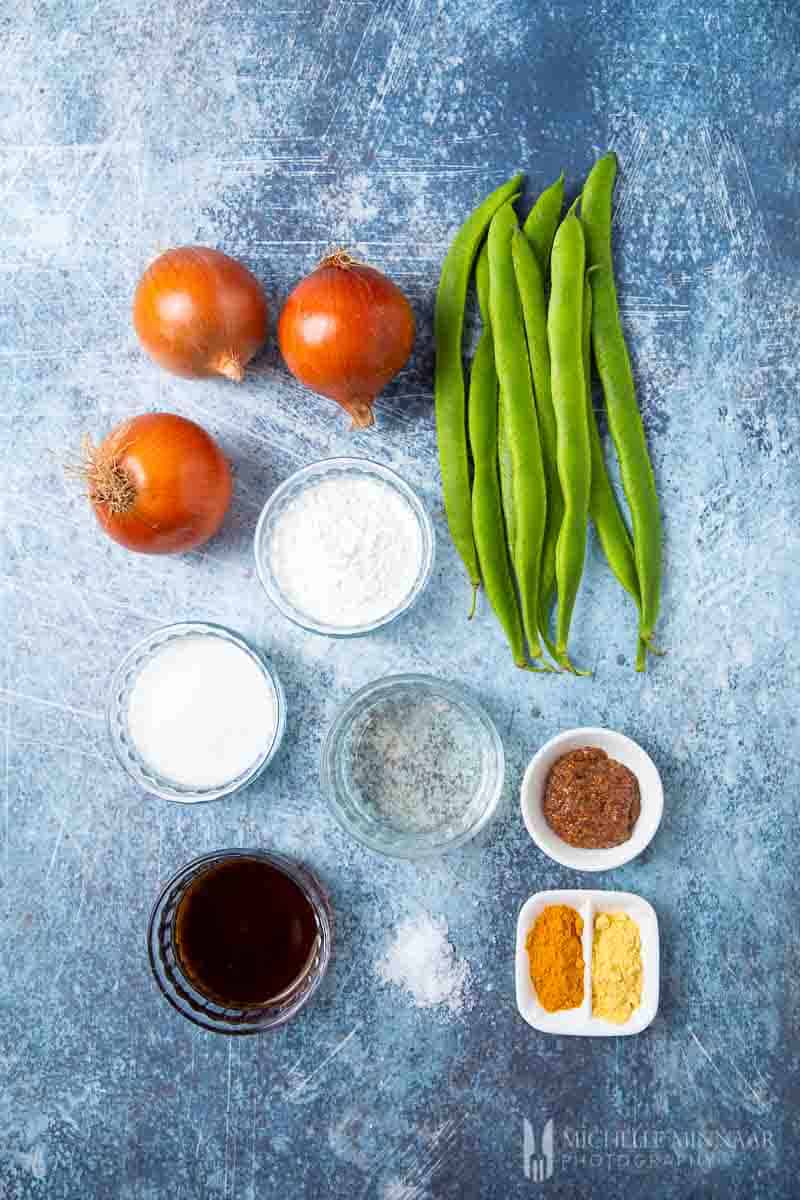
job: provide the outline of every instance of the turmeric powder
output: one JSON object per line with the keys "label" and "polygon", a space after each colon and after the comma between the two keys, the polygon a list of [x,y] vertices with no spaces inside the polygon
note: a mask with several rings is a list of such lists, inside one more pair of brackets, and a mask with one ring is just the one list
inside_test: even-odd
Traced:
{"label": "turmeric powder", "polygon": [[584,994],[584,967],[581,939],[583,920],[576,910],[566,905],[549,905],[541,912],[526,937],[526,948],[528,952],[531,978],[540,1002],[547,1011],[552,1012],[578,1007],[582,1003]]}

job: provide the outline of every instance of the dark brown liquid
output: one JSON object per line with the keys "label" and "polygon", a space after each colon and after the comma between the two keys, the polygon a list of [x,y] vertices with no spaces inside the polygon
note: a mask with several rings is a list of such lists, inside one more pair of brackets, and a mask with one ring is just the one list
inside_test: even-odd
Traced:
{"label": "dark brown liquid", "polygon": [[196,988],[208,998],[229,1007],[264,1005],[276,999],[304,974],[318,945],[319,931],[314,908],[300,887],[285,873],[269,863],[253,858],[232,858],[206,870],[193,881],[178,904],[175,925],[175,948],[180,964]]}

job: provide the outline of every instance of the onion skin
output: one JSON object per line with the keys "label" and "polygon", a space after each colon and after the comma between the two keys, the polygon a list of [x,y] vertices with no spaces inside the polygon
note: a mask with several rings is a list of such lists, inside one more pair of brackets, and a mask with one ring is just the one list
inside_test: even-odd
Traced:
{"label": "onion skin", "polygon": [[229,506],[232,491],[231,472],[227,461],[209,434],[194,422],[174,414],[157,413],[140,416],[118,426],[97,448],[85,446],[85,461],[80,472],[86,484],[88,496],[100,525],[111,538],[128,549],[147,554],[182,553],[202,545],[219,530]]}
{"label": "onion skin", "polygon": [[244,377],[244,368],[265,342],[269,325],[268,305],[262,287],[249,270],[236,260],[215,249],[193,246],[169,250],[153,261],[139,280],[133,302],[133,319],[137,334],[145,350],[159,365],[174,374],[193,379],[223,375],[237,382]]}
{"label": "onion skin", "polygon": [[325,258],[319,267],[297,285],[288,298],[279,318],[278,337],[281,352],[291,374],[312,390],[336,401],[352,416],[354,428],[368,428],[374,421],[372,406],[374,399],[409,359],[415,338],[415,322],[412,308],[402,291],[380,271],[355,261],[343,251]]}

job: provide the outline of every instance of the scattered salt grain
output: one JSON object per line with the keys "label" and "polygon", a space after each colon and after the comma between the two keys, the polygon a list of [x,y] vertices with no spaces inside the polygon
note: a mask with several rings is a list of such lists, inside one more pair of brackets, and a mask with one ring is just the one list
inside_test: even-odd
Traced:
{"label": "scattered salt grain", "polygon": [[455,1014],[471,1006],[469,994],[471,971],[466,960],[457,958],[453,947],[448,938],[448,926],[445,918],[434,918],[424,912],[418,916],[406,919],[399,925],[386,957],[377,964],[376,974],[385,982],[404,988],[411,996],[416,1006],[422,1008],[445,1005]]}

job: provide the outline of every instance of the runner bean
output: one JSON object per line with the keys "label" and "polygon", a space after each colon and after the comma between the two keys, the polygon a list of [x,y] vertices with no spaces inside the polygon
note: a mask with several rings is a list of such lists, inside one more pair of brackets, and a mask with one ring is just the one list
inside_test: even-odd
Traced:
{"label": "runner bean", "polygon": [[502,394],[512,468],[512,488],[515,523],[513,560],[520,594],[523,622],[531,657],[538,660],[542,653],[538,629],[540,562],[546,514],[546,490],[540,442],[520,299],[517,286],[512,255],[512,239],[518,227],[512,203],[506,203],[493,217],[489,230],[488,249],[490,272],[490,309],[498,377]]}
{"label": "runner bean", "polygon": [[521,300],[540,436],[543,466],[547,493],[547,508],[542,554],[538,619],[540,632],[551,655],[553,651],[549,637],[549,611],[555,583],[556,544],[563,514],[563,502],[556,464],[556,423],[551,391],[550,357],[547,336],[547,315],[544,275],[535,251],[522,231],[518,230],[512,239],[512,252],[516,278]]}
{"label": "runner bean", "polygon": [[536,254],[543,276],[547,276],[553,240],[560,219],[564,193],[564,177],[563,172],[558,179],[540,194],[524,223],[523,229]]}
{"label": "runner bean", "polygon": [[588,261],[593,270],[590,279],[593,300],[592,346],[604,393],[609,427],[619,460],[621,477],[632,520],[634,554],[641,595],[640,637],[650,650],[659,610],[662,567],[661,519],[654,477],[636,397],[630,362],[619,316],[611,247],[611,218],[612,196],[617,170],[616,156],[610,152],[595,163],[584,185],[581,204],[581,214],[586,233]]}
{"label": "runner bean", "polygon": [[568,640],[571,620],[584,566],[591,477],[591,452],[586,411],[586,397],[582,347],[585,252],[583,229],[572,209],[556,232],[551,259],[551,293],[548,311],[547,328],[551,360],[552,395],[557,427],[557,467],[564,503],[564,513],[556,548],[556,573],[558,597],[556,632],[556,652],[561,666],[574,671],[568,655]]}
{"label": "runner bean", "polygon": [[489,273],[488,246],[486,241],[479,254],[476,269],[476,283],[483,328],[472,362],[468,401],[469,437],[474,467],[472,495],[472,523],[479,564],[487,598],[505,633],[511,647],[515,664],[523,669],[528,666],[521,617],[506,543],[498,473],[498,390],[489,307]]}
{"label": "runner bean", "polygon": [[[590,336],[592,305],[591,287],[587,276],[584,289],[583,338],[583,354],[586,395],[587,416],[591,453],[591,484],[589,512],[609,567],[618,581],[633,599],[638,611],[640,607],[640,595],[632,542],[613,489],[608,476],[602,444],[592,403],[591,386],[591,345]],[[637,638],[637,669],[643,669],[642,659],[644,644]]]}
{"label": "runner bean", "polygon": [[434,388],[437,432],[445,509],[453,542],[466,567],[473,589],[473,612],[480,574],[472,526],[472,508],[466,422],[466,407],[462,349],[464,313],[469,279],[478,250],[494,213],[518,191],[522,176],[516,175],[488,196],[467,219],[456,235],[444,260],[436,301],[434,324],[436,355]]}

